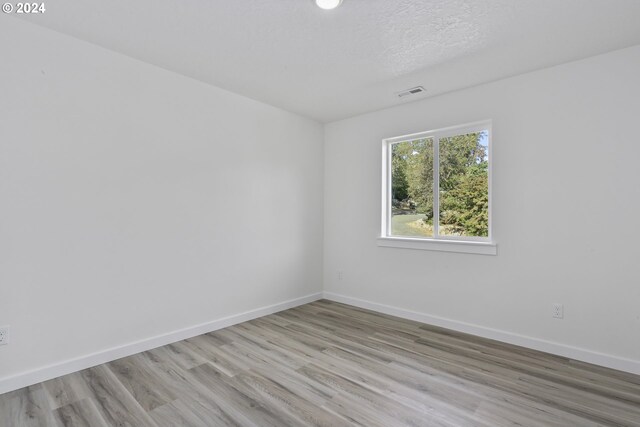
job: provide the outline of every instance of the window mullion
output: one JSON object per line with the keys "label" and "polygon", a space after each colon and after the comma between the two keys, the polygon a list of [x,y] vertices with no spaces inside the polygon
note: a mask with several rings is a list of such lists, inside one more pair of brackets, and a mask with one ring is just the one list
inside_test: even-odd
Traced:
{"label": "window mullion", "polygon": [[433,217],[432,221],[433,225],[433,238],[439,238],[439,192],[439,151],[439,137],[436,135],[434,135],[433,150],[434,150],[433,157]]}

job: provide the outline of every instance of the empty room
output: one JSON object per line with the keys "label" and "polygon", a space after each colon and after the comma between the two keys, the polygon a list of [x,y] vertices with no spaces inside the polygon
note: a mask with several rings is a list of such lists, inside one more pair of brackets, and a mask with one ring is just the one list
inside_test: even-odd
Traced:
{"label": "empty room", "polygon": [[3,0],[0,30],[0,427],[430,426],[439,427],[640,427],[640,140],[640,0],[43,0],[32,3]]}

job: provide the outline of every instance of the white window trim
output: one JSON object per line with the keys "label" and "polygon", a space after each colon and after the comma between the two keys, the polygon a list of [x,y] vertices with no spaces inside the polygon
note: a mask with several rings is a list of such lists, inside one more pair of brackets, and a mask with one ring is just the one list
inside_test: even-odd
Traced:
{"label": "white window trim", "polygon": [[[417,249],[492,255],[497,255],[497,244],[493,241],[492,226],[492,176],[493,154],[492,124],[491,120],[487,120],[467,124],[385,139],[382,142],[382,195],[381,234],[377,240],[378,246],[411,249]],[[489,224],[488,237],[438,236],[439,220],[439,139],[448,137],[487,130],[489,134],[489,161],[488,170]],[[396,236],[392,236],[390,231],[392,214],[391,185],[391,145],[396,143],[416,140],[432,137],[434,153],[434,219],[434,237],[430,238]]]}

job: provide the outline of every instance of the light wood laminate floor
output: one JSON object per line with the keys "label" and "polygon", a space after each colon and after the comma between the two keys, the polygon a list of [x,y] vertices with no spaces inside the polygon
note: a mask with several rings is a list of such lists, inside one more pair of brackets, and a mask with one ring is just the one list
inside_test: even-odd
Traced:
{"label": "light wood laminate floor", "polygon": [[327,301],[320,301],[149,351],[0,396],[0,425],[10,427],[33,426],[133,426],[137,427],[214,426],[384,426],[560,426],[640,426],[640,377],[575,361]]}

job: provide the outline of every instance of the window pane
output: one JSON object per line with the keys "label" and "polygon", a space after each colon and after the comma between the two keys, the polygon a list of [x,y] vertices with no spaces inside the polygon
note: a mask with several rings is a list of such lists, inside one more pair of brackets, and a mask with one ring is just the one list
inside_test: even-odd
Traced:
{"label": "window pane", "polygon": [[391,235],[396,236],[419,237],[433,237],[433,138],[426,138],[417,140],[398,143],[391,145],[391,164],[392,182],[391,197],[392,201],[391,230]]}
{"label": "window pane", "polygon": [[439,139],[440,149],[439,192],[440,213],[439,234],[445,236],[465,236],[488,237],[488,146],[489,142],[488,131],[473,133]]}

